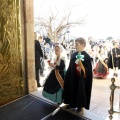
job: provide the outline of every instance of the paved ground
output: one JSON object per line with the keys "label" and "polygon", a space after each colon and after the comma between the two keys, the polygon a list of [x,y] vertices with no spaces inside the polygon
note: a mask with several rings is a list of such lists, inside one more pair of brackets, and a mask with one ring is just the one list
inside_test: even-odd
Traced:
{"label": "paved ground", "polygon": [[[97,115],[102,117],[104,120],[108,120],[109,116],[108,111],[110,108],[110,102],[109,100],[110,96],[110,92],[111,92],[109,87],[111,84],[111,78],[113,74],[113,72],[111,69],[109,75],[106,79],[98,79],[94,78],[93,83],[92,93],[91,102],[91,106],[89,112],[90,112]],[[120,90],[115,89],[117,90],[115,90],[114,102],[114,106],[115,110],[119,111],[118,106],[119,106],[118,102]],[[41,77],[41,84],[43,84],[45,79],[47,76],[49,72],[48,66],[46,64],[45,70],[46,68],[45,72],[45,77],[43,77]],[[114,79],[116,80],[115,84],[118,86],[120,86],[120,70],[119,72],[119,76],[116,78]],[[114,120],[120,120],[120,115],[118,114],[114,114]],[[38,89],[41,91],[41,88]],[[98,120],[97,118],[96,120]]]}

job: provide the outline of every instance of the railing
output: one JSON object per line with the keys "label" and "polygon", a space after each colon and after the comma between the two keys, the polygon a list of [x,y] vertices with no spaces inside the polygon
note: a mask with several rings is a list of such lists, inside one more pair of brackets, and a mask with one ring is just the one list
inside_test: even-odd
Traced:
{"label": "railing", "polygon": [[[115,78],[111,78],[112,85],[111,83],[110,87],[111,91],[110,100],[110,110],[108,111],[110,115],[109,118],[111,120],[113,119],[113,114],[115,113],[119,113],[120,115],[120,112],[116,111],[115,112],[113,107],[114,99],[114,93],[115,89],[120,89],[120,86],[117,86],[113,83],[115,83]],[[120,106],[119,105],[119,107],[120,107]]]}

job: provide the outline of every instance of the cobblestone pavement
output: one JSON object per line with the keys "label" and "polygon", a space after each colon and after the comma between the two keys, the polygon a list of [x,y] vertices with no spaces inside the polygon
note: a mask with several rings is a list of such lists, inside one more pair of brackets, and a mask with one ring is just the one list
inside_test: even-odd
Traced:
{"label": "cobblestone pavement", "polygon": [[[98,115],[107,120],[108,120],[109,116],[108,110],[110,109],[110,92],[111,92],[109,87],[111,84],[111,79],[113,74],[113,70],[110,70],[110,72],[107,78],[105,79],[98,79],[94,78],[93,83],[92,92],[91,101],[90,110],[89,110],[90,112]],[[114,109],[118,111],[119,111],[119,105],[118,103],[120,102],[118,102],[120,95],[119,96],[120,92],[119,90],[115,90],[114,101]],[[41,77],[41,84],[43,84],[45,80],[45,79],[49,73],[50,71],[50,69],[48,69],[47,60],[45,60],[45,77]],[[120,72],[119,70],[119,74],[117,78],[114,79],[116,80],[115,83],[118,86],[120,86]],[[118,114],[114,114],[114,120],[120,120],[120,115]]]}

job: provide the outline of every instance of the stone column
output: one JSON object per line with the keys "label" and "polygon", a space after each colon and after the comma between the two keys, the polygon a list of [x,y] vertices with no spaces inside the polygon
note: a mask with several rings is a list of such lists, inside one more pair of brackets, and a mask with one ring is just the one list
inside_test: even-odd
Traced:
{"label": "stone column", "polygon": [[23,0],[24,10],[24,28],[25,32],[24,30],[25,41],[26,51],[25,49],[26,53],[26,59],[27,73],[26,71],[27,77],[26,75],[28,82],[28,91],[29,93],[37,90],[37,87],[35,77],[35,65],[34,61],[35,63],[34,50],[34,11],[33,6],[34,8],[33,0]]}

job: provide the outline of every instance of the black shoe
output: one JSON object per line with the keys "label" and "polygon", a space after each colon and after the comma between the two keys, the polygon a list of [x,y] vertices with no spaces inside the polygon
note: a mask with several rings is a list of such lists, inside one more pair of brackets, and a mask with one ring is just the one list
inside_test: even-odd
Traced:
{"label": "black shoe", "polygon": [[37,86],[38,87],[42,87],[39,83]]}
{"label": "black shoe", "polygon": [[83,110],[81,108],[77,108],[76,112],[81,112]]}
{"label": "black shoe", "polygon": [[61,105],[61,103],[57,103],[57,105]]}
{"label": "black shoe", "polygon": [[65,109],[71,109],[70,105],[67,105]]}

